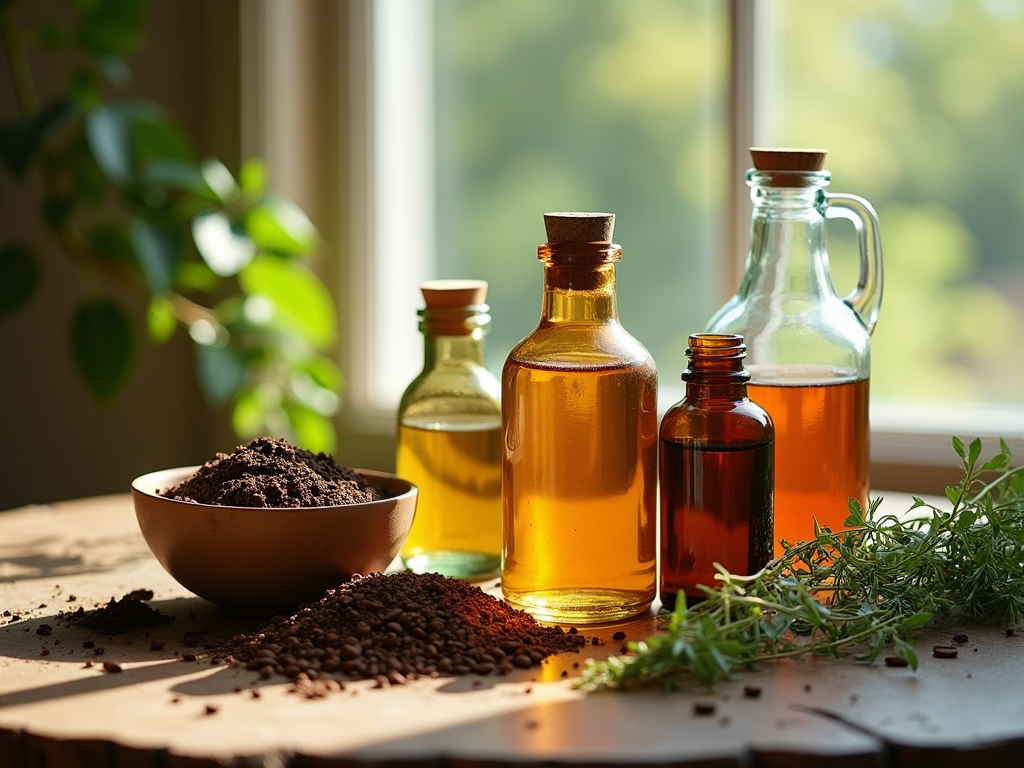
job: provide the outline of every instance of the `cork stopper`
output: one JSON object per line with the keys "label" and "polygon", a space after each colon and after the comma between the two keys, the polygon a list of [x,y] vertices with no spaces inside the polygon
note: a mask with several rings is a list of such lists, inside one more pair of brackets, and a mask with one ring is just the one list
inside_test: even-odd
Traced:
{"label": "cork stopper", "polygon": [[615,215],[610,213],[582,212],[557,212],[544,214],[544,219],[548,243],[573,243],[612,242]]}
{"label": "cork stopper", "polygon": [[823,170],[827,149],[791,149],[749,148],[755,168],[760,171],[783,171],[814,172]]}
{"label": "cork stopper", "polygon": [[485,303],[488,287],[488,282],[481,280],[453,279],[424,281],[419,285],[428,309],[462,307],[480,305]]}

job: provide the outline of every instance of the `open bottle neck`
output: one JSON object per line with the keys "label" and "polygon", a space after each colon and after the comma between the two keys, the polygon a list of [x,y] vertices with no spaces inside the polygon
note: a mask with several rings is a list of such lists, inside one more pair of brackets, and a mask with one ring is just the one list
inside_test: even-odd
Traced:
{"label": "open bottle neck", "polygon": [[689,361],[687,369],[681,374],[686,386],[686,398],[692,402],[700,400],[721,400],[735,402],[747,398],[746,385],[751,377],[742,364],[747,351],[741,336],[732,334],[695,334],[690,336],[687,354]]}

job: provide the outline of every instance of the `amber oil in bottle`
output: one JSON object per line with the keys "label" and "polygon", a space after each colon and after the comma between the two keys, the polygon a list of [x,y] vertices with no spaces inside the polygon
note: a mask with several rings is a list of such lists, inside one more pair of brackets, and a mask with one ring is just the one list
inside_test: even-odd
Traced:
{"label": "amber oil in bottle", "polygon": [[420,313],[420,328],[424,335],[424,370],[408,387],[400,404],[396,462],[396,473],[419,487],[415,521],[400,554],[406,567],[415,572],[435,572],[466,579],[496,573],[500,564],[501,539],[500,418],[500,385],[484,366],[484,339],[490,320],[486,300],[487,282],[466,280],[436,280],[420,285],[427,305]]}
{"label": "amber oil in bottle", "polygon": [[544,267],[544,296],[540,325],[509,354],[502,377],[503,592],[507,602],[545,622],[575,624],[607,622],[635,615],[649,608],[655,594],[657,384],[655,364],[646,349],[622,328],[616,313],[615,264],[621,257],[621,247],[612,243],[612,214],[549,214],[545,216],[549,242],[538,249]]}
{"label": "amber oil in bottle", "polygon": [[674,611],[680,590],[690,605],[704,597],[699,585],[715,588],[716,562],[733,574],[748,575],[761,569],[772,557],[774,436],[773,424],[766,411],[747,397],[746,384],[750,377],[741,364],[746,352],[741,335],[696,334],[689,337],[689,367],[681,374],[686,386],[685,398],[668,410],[661,424],[661,538],[660,595],[663,606]]}

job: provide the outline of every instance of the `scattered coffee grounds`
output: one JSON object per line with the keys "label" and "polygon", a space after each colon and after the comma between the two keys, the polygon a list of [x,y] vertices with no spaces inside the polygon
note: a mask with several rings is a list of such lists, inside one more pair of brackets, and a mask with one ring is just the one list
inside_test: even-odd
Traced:
{"label": "scattered coffee grounds", "polygon": [[335,589],[327,591],[321,601],[305,606],[288,619],[267,625],[259,634],[235,636],[220,652],[232,655],[236,662],[266,678],[277,672],[296,680],[301,673],[313,681],[328,673],[363,679],[384,678],[389,685],[402,684],[406,679],[423,676],[506,673],[540,664],[545,657],[560,652],[580,650],[585,638],[538,624],[529,614],[513,609],[470,583],[438,575],[400,572],[356,577]]}
{"label": "scattered coffee grounds", "polygon": [[968,642],[969,638],[966,634],[961,633],[954,636],[953,639],[954,642],[963,644]]}
{"label": "scattered coffee grounds", "polygon": [[330,456],[324,453],[315,454],[292,446],[286,441],[260,437],[228,454],[218,454],[199,469],[196,474],[160,495],[177,500],[204,504],[249,507],[304,507],[346,505],[387,498],[386,492],[369,484],[367,480],[351,469],[338,466]]}
{"label": "scattered coffee grounds", "polygon": [[344,683],[331,679],[322,679],[311,680],[305,673],[300,673],[293,684],[289,687],[288,692],[298,694],[307,699],[325,698],[328,694],[339,692],[345,689]]}
{"label": "scattered coffee grounds", "polygon": [[81,606],[76,612],[59,614],[61,620],[65,623],[87,628],[105,635],[115,635],[173,622],[175,617],[166,615],[155,609],[151,608],[141,601],[128,594],[119,601],[112,597],[105,607],[87,613]]}

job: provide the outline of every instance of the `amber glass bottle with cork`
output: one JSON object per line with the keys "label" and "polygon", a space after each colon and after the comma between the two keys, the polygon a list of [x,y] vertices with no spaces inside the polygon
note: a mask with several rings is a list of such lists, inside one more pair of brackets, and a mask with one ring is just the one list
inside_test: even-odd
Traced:
{"label": "amber glass bottle with cork", "polygon": [[399,408],[396,473],[420,488],[414,524],[400,554],[406,567],[414,572],[434,572],[467,579],[497,572],[500,564],[501,536],[500,422],[501,418],[499,381],[484,367],[484,340],[490,320],[486,298],[487,282],[474,280],[436,280],[420,285],[427,306],[420,311],[420,328],[424,336],[424,370],[406,389]]}
{"label": "amber glass bottle with cork", "polygon": [[538,249],[544,268],[544,288],[541,318],[538,327],[512,350],[505,364],[502,378],[503,590],[506,601],[543,621],[576,624],[604,622],[635,615],[649,607],[655,595],[657,384],[655,364],[646,349],[621,326],[616,312],[615,265],[623,249],[612,243],[614,215],[599,213],[546,213],[547,242]]}
{"label": "amber glass bottle with cork", "polygon": [[681,376],[686,385],[685,398],[667,411],[660,428],[661,528],[660,596],[663,607],[674,611],[680,590],[690,604],[704,597],[700,586],[717,587],[715,562],[733,574],[748,575],[762,569],[773,556],[773,498],[774,428],[767,413],[747,397],[746,384],[750,377],[742,365],[746,350],[741,335],[696,334],[689,337],[689,365]]}
{"label": "amber glass bottle with cork", "polygon": [[[746,173],[754,205],[749,253],[744,277],[736,295],[709,321],[708,332],[742,334],[747,347],[746,366],[751,375],[747,393],[770,413],[776,432],[775,505],[776,554],[781,553],[780,539],[794,543],[814,537],[814,521],[841,531],[851,497],[865,505],[869,488],[869,458],[868,400],[870,368],[869,338],[878,317],[882,291],[882,258],[878,222],[870,203],[856,196],[825,193],[831,175],[822,169],[826,151],[751,149],[755,167]],[[848,296],[840,297],[833,288],[827,257],[825,218],[850,218],[858,229],[861,261],[858,285]]]}

